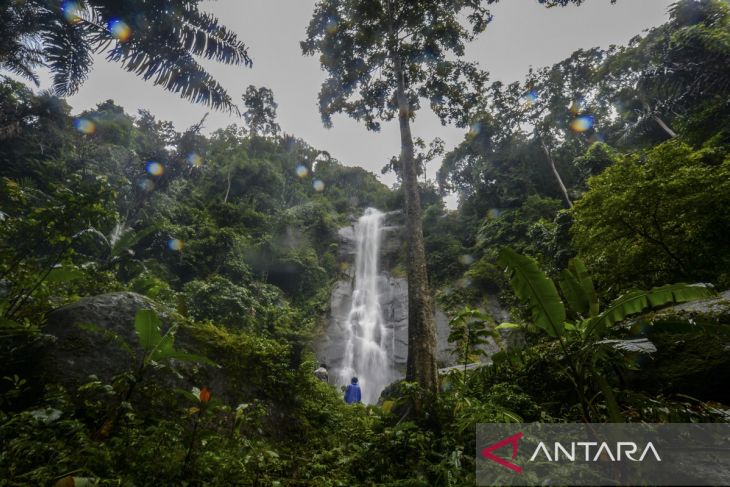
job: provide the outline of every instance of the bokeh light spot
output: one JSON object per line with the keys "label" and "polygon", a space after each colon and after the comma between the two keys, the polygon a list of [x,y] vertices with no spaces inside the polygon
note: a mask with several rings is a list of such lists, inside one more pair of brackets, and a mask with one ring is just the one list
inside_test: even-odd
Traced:
{"label": "bokeh light spot", "polygon": [[197,167],[202,165],[202,161],[203,161],[202,157],[198,154],[194,152],[192,152],[188,154],[187,159],[188,163],[192,165]]}
{"label": "bokeh light spot", "polygon": [[80,16],[81,12],[79,7],[77,3],[72,1],[65,1],[62,6],[62,11],[64,16],[69,23],[75,24],[81,21],[81,17]]}
{"label": "bokeh light spot", "polygon": [[317,179],[313,181],[313,187],[315,191],[320,192],[324,191],[325,187],[325,183],[322,181],[318,179]]}
{"label": "bokeh light spot", "polygon": [[590,130],[594,124],[594,120],[592,116],[588,115],[583,115],[578,117],[577,117],[570,122],[570,129],[575,132],[580,133]]}
{"label": "bokeh light spot", "polygon": [[128,24],[122,20],[118,19],[111,19],[108,24],[108,29],[114,38],[121,42],[126,42],[131,36],[132,31]]}
{"label": "bokeh light spot", "polygon": [[481,131],[481,125],[478,121],[470,126],[469,135],[470,136],[474,137],[478,135]]}
{"label": "bokeh light spot", "polygon": [[163,165],[157,162],[153,161],[148,161],[145,167],[146,172],[154,176],[160,176],[164,174],[164,169]]}
{"label": "bokeh light spot", "polygon": [[472,255],[466,254],[459,256],[459,262],[463,265],[469,266],[470,265],[475,261],[475,259]]}
{"label": "bokeh light spot", "polygon": [[500,214],[501,213],[499,209],[494,208],[487,210],[487,218],[492,219],[496,219]]}
{"label": "bokeh light spot", "polygon": [[528,105],[532,105],[536,103],[538,98],[538,95],[536,90],[530,90],[522,96],[522,100],[523,104]]}
{"label": "bokeh light spot", "polygon": [[459,279],[457,282],[457,287],[462,288],[460,289],[468,288],[472,286],[472,279],[467,277],[466,277]]}
{"label": "bokeh light spot", "polygon": [[295,171],[298,177],[301,178],[308,176],[309,172],[308,168],[304,165],[300,164],[296,166]]}
{"label": "bokeh light spot", "polygon": [[155,186],[154,182],[151,180],[146,178],[141,180],[138,184],[140,188],[144,191],[145,191],[149,192],[154,190]]}
{"label": "bokeh light spot", "polygon": [[178,239],[170,239],[167,244],[169,249],[175,251],[180,251],[182,250],[184,246],[184,242],[182,240]]}
{"label": "bokeh light spot", "polygon": [[337,21],[331,18],[329,18],[326,24],[325,29],[328,34],[333,34],[338,31],[338,27],[339,25]]}
{"label": "bokeh light spot", "polygon": [[74,120],[74,127],[80,132],[84,134],[89,135],[93,134],[96,130],[96,126],[94,122],[86,118],[81,117]]}

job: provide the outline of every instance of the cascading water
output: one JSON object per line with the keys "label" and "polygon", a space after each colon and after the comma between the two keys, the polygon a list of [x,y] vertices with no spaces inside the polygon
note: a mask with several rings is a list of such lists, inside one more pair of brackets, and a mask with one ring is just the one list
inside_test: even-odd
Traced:
{"label": "cascading water", "polygon": [[357,247],[355,277],[351,308],[344,326],[347,336],[343,365],[338,374],[337,380],[339,385],[349,384],[352,377],[358,377],[362,393],[362,402],[369,404],[376,403],[384,387],[394,380],[395,375],[389,354],[392,350],[393,331],[385,328],[380,301],[380,289],[379,258],[384,214],[374,208],[368,208],[355,226],[355,239]]}

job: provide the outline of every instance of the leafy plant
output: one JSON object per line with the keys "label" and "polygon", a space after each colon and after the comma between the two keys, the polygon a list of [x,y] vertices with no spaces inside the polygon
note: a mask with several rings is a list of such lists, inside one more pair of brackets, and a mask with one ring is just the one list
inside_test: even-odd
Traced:
{"label": "leafy plant", "polygon": [[171,359],[203,363],[210,365],[216,365],[206,357],[192,354],[180,351],[174,348],[174,342],[176,326],[171,326],[163,336],[160,331],[161,323],[157,314],[151,310],[139,310],[135,317],[135,331],[138,337],[140,344],[146,353],[143,360],[143,365],[147,365],[153,362],[158,363],[162,361]]}
{"label": "leafy plant", "polygon": [[576,332],[584,338],[589,337],[597,338],[604,334],[608,328],[631,315],[669,304],[675,304],[713,296],[714,292],[707,284],[691,284],[677,283],[654,288],[648,291],[633,291],[620,296],[600,313],[598,301],[592,281],[582,261],[577,258],[571,259],[568,268],[561,272],[561,289],[566,297],[567,304],[578,319],[571,323],[566,320],[566,305],[559,294],[553,281],[540,270],[535,260],[530,257],[518,254],[506,246],[500,253],[499,262],[507,268],[511,284],[518,297],[526,302],[532,314],[533,323],[552,337],[561,338],[572,332]]}
{"label": "leafy plant", "polygon": [[[582,406],[585,419],[589,421],[592,405],[591,392],[588,386],[591,381],[598,386],[605,399],[612,420],[620,420],[619,408],[610,386],[599,370],[601,362],[608,361],[612,353],[610,344],[598,342],[611,327],[631,315],[666,305],[710,297],[715,293],[705,284],[673,284],[654,288],[648,291],[633,291],[619,297],[603,310],[599,312],[599,304],[593,283],[582,261],[577,258],[572,259],[560,275],[560,285],[565,297],[565,303],[552,280],[540,270],[536,261],[530,257],[519,254],[507,246],[500,251],[499,262],[506,267],[511,284],[517,296],[526,303],[531,313],[533,324],[552,338],[557,339],[563,352],[567,359],[571,377]],[[568,308],[576,319],[567,321]],[[501,324],[503,328],[515,326],[512,324]]]}
{"label": "leafy plant", "polygon": [[[141,309],[136,314],[134,324],[135,331],[140,345],[144,352],[137,369],[129,374],[129,383],[120,398],[119,404],[98,430],[97,435],[101,440],[109,437],[115,429],[123,408],[128,402],[137,385],[141,382],[150,366],[161,366],[165,361],[173,360],[195,362],[211,365],[217,365],[206,357],[181,351],[174,347],[175,333],[178,327],[173,325],[162,335],[161,330],[161,322],[156,312],[148,309]],[[128,344],[126,346],[120,336],[124,348],[131,349]]]}
{"label": "leafy plant", "polygon": [[451,331],[448,337],[448,342],[454,345],[450,351],[456,355],[459,361],[463,366],[463,374],[464,384],[466,384],[467,365],[473,360],[478,360],[480,356],[487,356],[486,351],[481,346],[487,344],[489,337],[497,338],[498,336],[494,331],[487,328],[487,324],[492,320],[482,311],[468,307],[464,307],[450,320],[449,324]]}

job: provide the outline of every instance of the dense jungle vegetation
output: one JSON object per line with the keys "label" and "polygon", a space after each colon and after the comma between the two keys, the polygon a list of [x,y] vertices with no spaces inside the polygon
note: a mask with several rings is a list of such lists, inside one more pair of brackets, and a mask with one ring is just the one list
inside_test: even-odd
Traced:
{"label": "dense jungle vegetation", "polygon": [[[6,76],[0,84],[0,485],[412,485],[474,485],[475,424],[483,422],[727,422],[730,418],[730,304],[723,293],[730,285],[730,7],[725,0],[681,0],[672,7],[669,21],[616,48],[579,50],[555,65],[529,71],[522,83],[486,85],[470,110],[463,142],[444,156],[436,181],[418,179],[428,279],[435,302],[451,317],[451,338],[461,364],[480,360],[479,345],[490,337],[507,346],[482,367],[441,375],[438,394],[405,380],[389,388],[378,405],[345,405],[341,391],[316,379],[312,341],[322,332],[332,283],[342,274],[337,231],[370,206],[386,211],[403,209],[405,196],[362,169],[346,165],[277,126],[274,93],[251,86],[244,96],[241,124],[204,135],[205,120],[183,131],[145,111],[130,115],[110,99],[83,113],[73,113],[62,96],[74,91],[38,92]],[[62,310],[102,295],[115,296],[108,323],[67,323]],[[57,72],[74,73],[49,51],[45,61],[11,43],[0,45],[0,68],[21,72],[35,62],[58,62]],[[224,107],[232,103],[226,93],[207,84],[183,93],[187,99]],[[224,62],[248,63],[245,47],[235,39],[235,49],[196,53]],[[487,312],[494,303],[510,310],[512,323],[500,324]],[[459,210],[448,211],[441,200],[446,190],[459,193]],[[713,303],[689,313],[675,310],[677,303],[699,300]],[[117,52],[127,69],[136,70],[134,52]],[[452,119],[458,116],[434,94],[430,102]],[[414,154],[414,161],[425,165],[433,154]]]}

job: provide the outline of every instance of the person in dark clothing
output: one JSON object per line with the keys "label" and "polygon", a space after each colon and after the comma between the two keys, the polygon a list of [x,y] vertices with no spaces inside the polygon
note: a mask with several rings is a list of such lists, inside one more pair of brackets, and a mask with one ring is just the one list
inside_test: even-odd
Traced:
{"label": "person in dark clothing", "polygon": [[361,392],[357,377],[353,377],[350,384],[348,386],[345,393],[344,399],[347,404],[360,403],[361,401]]}

